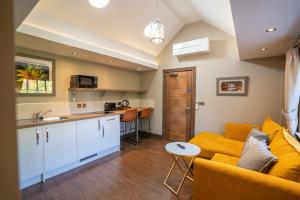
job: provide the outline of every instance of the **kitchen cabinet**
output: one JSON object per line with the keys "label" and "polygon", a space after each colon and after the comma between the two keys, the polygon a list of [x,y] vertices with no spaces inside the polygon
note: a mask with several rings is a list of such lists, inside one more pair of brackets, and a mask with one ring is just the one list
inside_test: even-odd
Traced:
{"label": "kitchen cabinet", "polygon": [[102,131],[101,126],[101,118],[94,118],[92,119],[88,119],[77,121],[77,139],[78,157],[79,159],[83,159],[93,155],[100,152],[101,148],[102,133],[100,132]]}
{"label": "kitchen cabinet", "polygon": [[30,128],[20,129],[17,131],[17,135],[18,157],[18,164],[20,181],[23,181],[42,174],[43,172],[43,146],[42,127],[33,127],[35,128]]}
{"label": "kitchen cabinet", "polygon": [[[108,116],[85,119],[81,119],[76,121],[63,122],[29,128],[18,129],[17,133],[18,147],[18,161],[20,180],[20,187],[23,188],[64,172],[82,165],[83,164],[89,162],[89,160],[85,159],[95,155],[95,158],[99,158],[103,156],[119,150],[120,142],[120,115],[111,115],[113,116]],[[80,162],[84,160],[87,162]]]}
{"label": "kitchen cabinet", "polygon": [[45,172],[53,170],[76,161],[77,159],[77,155],[76,132],[76,123],[75,121],[69,122],[47,125],[43,126],[44,142],[44,150]]}
{"label": "kitchen cabinet", "polygon": [[119,147],[120,143],[120,116],[118,115],[113,115],[115,116],[105,117],[101,118],[102,135],[101,146],[101,150],[104,151],[108,150],[114,147]]}

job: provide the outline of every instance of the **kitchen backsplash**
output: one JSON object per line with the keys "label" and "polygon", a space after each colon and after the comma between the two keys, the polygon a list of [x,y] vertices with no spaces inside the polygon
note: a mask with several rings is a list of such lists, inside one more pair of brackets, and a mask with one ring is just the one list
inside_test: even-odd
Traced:
{"label": "kitchen backsplash", "polygon": [[[104,100],[106,101],[99,101],[77,102],[55,102],[33,103],[24,103],[16,104],[17,115],[17,119],[28,119],[33,117],[34,113],[45,111],[51,108],[52,112],[48,113],[47,116],[55,116],[73,114],[77,114],[90,112],[103,111],[104,109],[104,103],[107,102],[111,102],[108,100]],[[149,99],[128,99],[131,107],[155,107],[154,102],[153,100]],[[80,104],[81,108],[78,108],[78,104]],[[83,104],[87,104],[85,108]]]}

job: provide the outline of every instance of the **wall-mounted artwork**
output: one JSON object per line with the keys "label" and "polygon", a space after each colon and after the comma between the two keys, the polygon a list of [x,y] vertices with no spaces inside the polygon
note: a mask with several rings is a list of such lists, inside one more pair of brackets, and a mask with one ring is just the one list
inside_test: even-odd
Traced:
{"label": "wall-mounted artwork", "polygon": [[217,96],[247,96],[248,94],[249,77],[247,76],[243,76],[239,77],[229,77],[217,78],[217,85],[216,90]]}
{"label": "wall-mounted artwork", "polygon": [[16,77],[16,91],[19,96],[55,96],[55,60],[51,59],[33,56],[21,54],[17,54],[15,57]]}

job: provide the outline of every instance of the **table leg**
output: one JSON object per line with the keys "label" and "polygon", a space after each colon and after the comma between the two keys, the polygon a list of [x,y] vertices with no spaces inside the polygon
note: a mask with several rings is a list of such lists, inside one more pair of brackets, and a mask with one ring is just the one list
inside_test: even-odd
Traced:
{"label": "table leg", "polygon": [[[176,156],[176,158],[173,154],[172,157],[174,161],[171,168],[166,177],[164,181],[164,185],[172,192],[173,192],[177,197],[179,193],[184,182],[186,178],[191,181],[193,182],[193,179],[187,175],[190,172],[192,175],[191,169],[190,169],[193,163],[195,157],[192,157],[189,164],[188,164],[184,161],[186,167],[187,167],[185,171],[182,169],[178,162],[178,160],[179,156]],[[184,175],[183,176],[177,189],[178,190],[175,190],[170,186],[167,184],[167,182],[175,166],[176,165],[180,168]]]}

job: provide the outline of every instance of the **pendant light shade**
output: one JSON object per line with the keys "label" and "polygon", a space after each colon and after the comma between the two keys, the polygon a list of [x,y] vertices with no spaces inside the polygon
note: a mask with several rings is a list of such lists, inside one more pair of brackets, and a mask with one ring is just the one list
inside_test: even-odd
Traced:
{"label": "pendant light shade", "polygon": [[151,23],[150,24],[150,37],[149,37],[151,42],[156,43],[160,43],[164,42],[164,25],[159,22],[161,21],[157,20]]}
{"label": "pendant light shade", "polygon": [[92,6],[96,8],[102,8],[107,6],[110,1],[111,0],[87,0],[88,3]]}
{"label": "pendant light shade", "polygon": [[[144,32],[145,36],[149,38],[151,42],[159,44],[160,43],[164,42],[165,37],[164,36],[164,26],[160,21],[159,17],[156,18],[158,19],[154,21],[149,24],[145,27]],[[157,1],[157,16],[159,15],[158,8],[158,0]]]}

